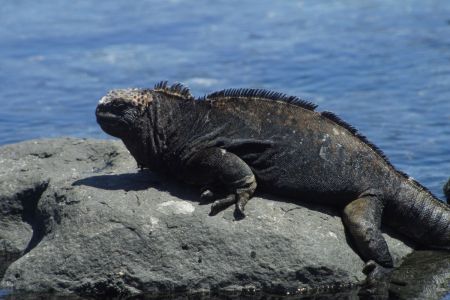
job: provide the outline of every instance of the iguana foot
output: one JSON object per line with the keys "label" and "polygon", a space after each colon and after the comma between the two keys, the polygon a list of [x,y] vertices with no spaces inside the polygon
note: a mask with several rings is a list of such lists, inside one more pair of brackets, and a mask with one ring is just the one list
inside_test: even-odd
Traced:
{"label": "iguana foot", "polygon": [[370,259],[365,265],[362,271],[367,277],[366,280],[367,281],[373,282],[378,281],[385,279],[389,276],[393,269],[394,268],[387,268],[382,266],[378,264],[374,261]]}
{"label": "iguana foot", "polygon": [[380,297],[383,299],[388,299],[381,297],[387,296],[389,285],[391,272],[393,271],[393,268],[387,268],[382,266],[378,264],[374,261],[370,259],[365,265],[362,271],[366,276],[366,278],[359,293],[360,295],[369,296],[375,296]]}
{"label": "iguana foot", "polygon": [[237,189],[236,194],[237,201],[236,202],[236,214],[241,218],[245,217],[244,209],[251,196],[252,196],[255,190],[257,185],[255,179],[255,178],[252,174],[252,176],[246,179],[246,186],[241,188]]}
{"label": "iguana foot", "polygon": [[200,198],[202,203],[204,202],[208,202],[214,200],[215,195],[213,191],[208,188],[203,188],[205,189],[201,189],[201,193]]}
{"label": "iguana foot", "polygon": [[209,189],[205,188],[201,194],[201,199],[206,201],[210,201],[216,199],[211,206],[211,210],[210,215],[215,215],[221,211],[227,208],[233,204],[236,204],[235,213],[236,218],[239,219],[246,217],[244,213],[245,206],[256,188],[256,182],[253,175],[249,178],[245,179],[245,183],[244,187],[237,188],[234,194],[229,194],[224,197],[217,199],[217,194],[213,192]]}
{"label": "iguana foot", "polygon": [[211,206],[210,216],[215,215],[221,211],[227,208],[236,202],[236,198],[234,194],[230,194],[224,198],[216,200],[215,200]]}
{"label": "iguana foot", "polygon": [[[223,149],[214,147],[203,150],[197,153],[188,160],[185,167],[188,173],[192,174],[197,183],[203,185],[201,192],[201,199],[210,201],[216,199],[211,208],[211,216],[226,208],[232,204],[236,203],[236,212],[242,216],[246,204],[253,194],[256,188],[256,179],[251,169],[241,158],[234,154]],[[217,195],[216,191],[220,192]]]}
{"label": "iguana foot", "polygon": [[199,191],[201,192],[200,197],[201,201],[199,202],[202,204],[207,204],[213,202],[211,206],[211,210],[209,215],[215,215],[221,211],[227,208],[236,202],[236,198],[235,194],[226,193],[215,188],[211,187],[204,187]]}

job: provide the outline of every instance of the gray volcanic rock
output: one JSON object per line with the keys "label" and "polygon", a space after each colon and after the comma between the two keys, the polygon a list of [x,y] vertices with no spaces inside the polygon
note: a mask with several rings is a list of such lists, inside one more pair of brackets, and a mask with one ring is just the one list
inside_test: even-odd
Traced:
{"label": "gray volcanic rock", "polygon": [[450,296],[450,252],[444,251],[419,250],[407,255],[401,266],[394,271],[391,277],[389,291],[390,298],[399,300],[426,299],[443,299],[444,296]]}
{"label": "gray volcanic rock", "polygon": [[443,189],[444,194],[446,197],[448,202],[450,203],[450,177],[444,186]]}
{"label": "gray volcanic rock", "polygon": [[[329,208],[301,203],[266,195],[253,198],[246,207],[247,217],[242,220],[234,220],[232,207],[214,216],[208,216],[210,206],[198,203],[199,194],[197,190],[148,171],[138,172],[135,161],[120,142],[76,139],[56,139],[31,141],[0,148],[0,247],[4,274],[0,287],[21,291],[71,293],[93,296],[130,296],[144,293],[152,295],[175,292],[257,290],[282,291],[354,284],[365,278],[362,273],[363,261],[348,244],[339,213]],[[413,250],[401,241],[386,235],[389,246],[396,263]]]}

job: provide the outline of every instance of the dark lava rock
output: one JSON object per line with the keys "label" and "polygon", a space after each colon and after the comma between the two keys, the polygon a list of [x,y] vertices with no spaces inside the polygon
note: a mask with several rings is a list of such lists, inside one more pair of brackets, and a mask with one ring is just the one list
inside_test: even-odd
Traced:
{"label": "dark lava rock", "polygon": [[391,275],[389,291],[389,299],[407,300],[416,299],[441,299],[446,295],[450,296],[450,251],[439,251],[422,250],[415,251],[406,257],[400,267],[395,270]]}
{"label": "dark lava rock", "polygon": [[[121,142],[77,139],[56,139],[31,141],[0,147],[0,250],[2,279],[0,287],[25,292],[50,292],[98,297],[124,297],[142,294],[155,295],[182,292],[210,292],[221,293],[258,290],[281,293],[299,289],[303,291],[318,291],[355,284],[365,278],[361,271],[364,263],[348,244],[339,213],[329,208],[263,195],[250,200],[246,210],[248,216],[242,220],[234,220],[232,207],[214,216],[208,216],[210,206],[198,204],[199,193],[196,189],[146,171],[138,172],[135,162]],[[399,240],[386,235],[391,252],[397,264],[411,249]]]}
{"label": "dark lava rock", "polygon": [[448,202],[450,203],[450,177],[449,179],[445,185],[444,184],[443,190],[444,194],[446,197]]}

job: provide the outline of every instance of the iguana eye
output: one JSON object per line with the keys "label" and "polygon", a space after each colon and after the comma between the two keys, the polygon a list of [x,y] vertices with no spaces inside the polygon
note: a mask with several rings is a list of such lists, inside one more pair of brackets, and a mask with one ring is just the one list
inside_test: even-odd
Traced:
{"label": "iguana eye", "polygon": [[122,100],[123,101],[118,101],[114,103],[114,106],[120,109],[125,109],[129,107],[131,105],[127,103]]}

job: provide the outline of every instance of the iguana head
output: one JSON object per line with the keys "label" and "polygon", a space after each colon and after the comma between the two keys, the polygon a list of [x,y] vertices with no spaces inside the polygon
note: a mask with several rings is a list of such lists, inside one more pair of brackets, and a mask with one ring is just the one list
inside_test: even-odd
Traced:
{"label": "iguana head", "polygon": [[160,100],[176,99],[180,100],[193,100],[194,98],[190,93],[188,88],[179,83],[169,86],[166,80],[156,84],[153,89],[139,89],[135,88],[114,90],[110,91],[107,95],[101,98],[96,111],[97,121],[103,130],[110,135],[121,138],[128,137],[131,131],[135,133],[140,130],[143,125],[138,123],[143,120],[143,116],[151,110],[154,103]]}
{"label": "iguana head", "polygon": [[127,137],[140,131],[141,121],[143,116],[146,112],[147,107],[151,104],[153,98],[151,90],[141,89],[121,89],[119,90],[113,90],[107,93],[99,102],[96,111],[96,115],[97,121],[101,128],[107,133],[111,135],[122,139]]}
{"label": "iguana head", "polygon": [[125,145],[137,162],[138,166],[155,169],[159,163],[158,150],[154,142],[154,126],[150,117],[152,103],[155,96],[154,91],[147,89],[121,89],[110,91],[100,100],[96,109],[96,119],[101,128],[108,134],[121,139]]}
{"label": "iguana head", "polygon": [[172,113],[172,107],[183,102],[180,100],[193,100],[193,96],[189,92],[187,88],[178,83],[168,86],[166,80],[155,85],[154,89],[125,89],[113,90],[109,92],[100,100],[96,109],[96,115],[97,121],[101,128],[108,134],[121,139],[136,160],[139,166],[149,168],[154,170],[159,167],[161,155],[165,150],[165,139],[173,124],[170,120]]}

